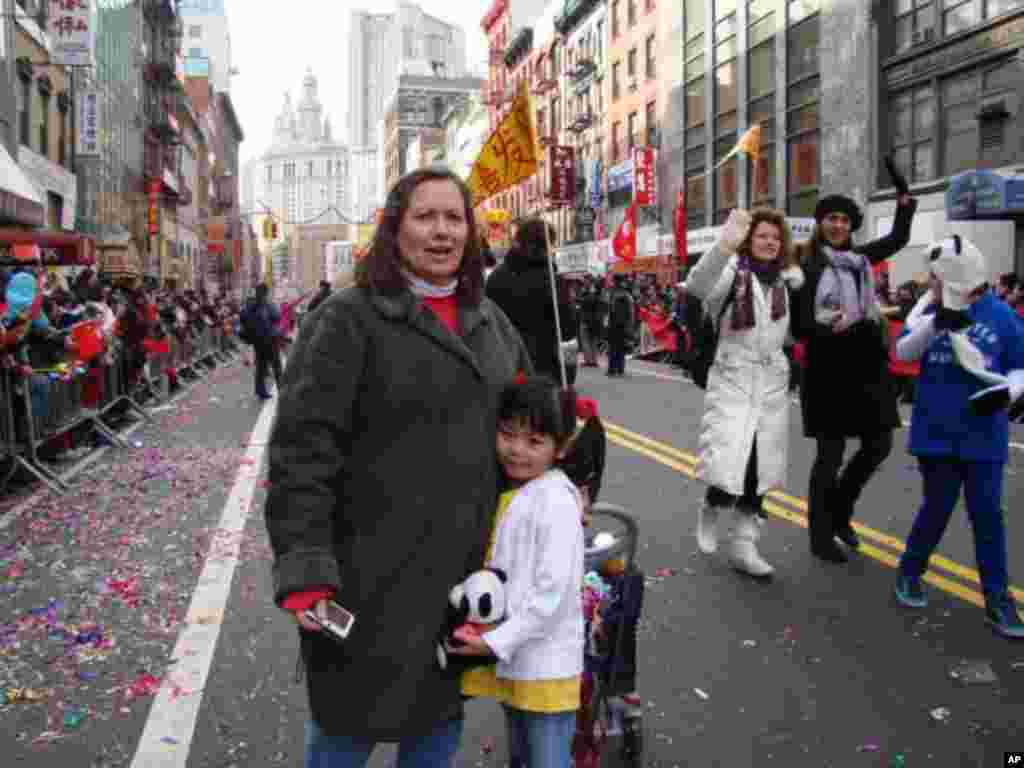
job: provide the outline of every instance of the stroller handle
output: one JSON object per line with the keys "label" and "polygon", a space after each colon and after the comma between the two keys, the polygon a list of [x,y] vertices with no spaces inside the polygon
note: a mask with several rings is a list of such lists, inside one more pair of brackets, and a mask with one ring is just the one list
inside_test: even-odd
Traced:
{"label": "stroller handle", "polygon": [[614,520],[625,528],[625,536],[616,539],[612,544],[604,547],[589,547],[585,549],[585,558],[589,563],[597,560],[604,561],[618,557],[625,556],[625,565],[627,569],[635,563],[638,541],[638,526],[635,520],[623,507],[605,502],[596,502],[591,509],[591,514],[595,520],[602,517]]}

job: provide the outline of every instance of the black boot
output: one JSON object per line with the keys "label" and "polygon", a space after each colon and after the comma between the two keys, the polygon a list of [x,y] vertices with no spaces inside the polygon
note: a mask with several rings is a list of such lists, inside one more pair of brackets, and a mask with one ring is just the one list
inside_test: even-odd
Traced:
{"label": "black boot", "polygon": [[811,542],[811,554],[824,561],[839,564],[847,563],[849,559],[846,553],[836,544],[834,540],[830,540],[826,542]]}

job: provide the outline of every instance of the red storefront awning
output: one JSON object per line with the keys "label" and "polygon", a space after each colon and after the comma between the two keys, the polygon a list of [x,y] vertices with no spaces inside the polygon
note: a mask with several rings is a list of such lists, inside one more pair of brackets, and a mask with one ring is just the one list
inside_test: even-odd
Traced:
{"label": "red storefront awning", "polygon": [[95,262],[95,244],[91,237],[75,233],[50,230],[35,230],[12,228],[0,228],[0,245],[11,245],[11,253],[6,265],[22,264],[36,261],[36,249],[28,249],[22,246],[36,246],[42,251],[39,255],[45,266],[92,266]]}

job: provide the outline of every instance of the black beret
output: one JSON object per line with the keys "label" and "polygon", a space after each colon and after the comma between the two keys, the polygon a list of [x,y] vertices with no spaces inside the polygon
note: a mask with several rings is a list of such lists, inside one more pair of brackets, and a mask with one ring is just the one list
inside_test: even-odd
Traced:
{"label": "black beret", "polygon": [[834,194],[821,198],[818,202],[815,209],[814,218],[819,223],[828,215],[834,213],[844,213],[849,217],[851,232],[855,232],[861,227],[863,220],[863,215],[858,205],[851,199],[842,195]]}

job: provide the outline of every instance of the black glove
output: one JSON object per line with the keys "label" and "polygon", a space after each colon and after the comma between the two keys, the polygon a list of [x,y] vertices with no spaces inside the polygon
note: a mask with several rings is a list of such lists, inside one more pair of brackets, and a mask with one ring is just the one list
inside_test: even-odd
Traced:
{"label": "black glove", "polygon": [[935,314],[934,325],[936,331],[947,331],[956,332],[968,327],[972,324],[966,312],[961,310],[952,310],[945,307],[940,307]]}
{"label": "black glove", "polygon": [[1000,411],[1009,407],[1011,402],[1009,386],[1005,384],[998,384],[982,390],[969,398],[970,407],[975,414],[981,416],[991,416]]}
{"label": "black glove", "polygon": [[903,195],[909,195],[910,191],[909,186],[904,176],[897,168],[891,156],[885,157],[885,165],[894,186],[897,190],[898,194]]}

